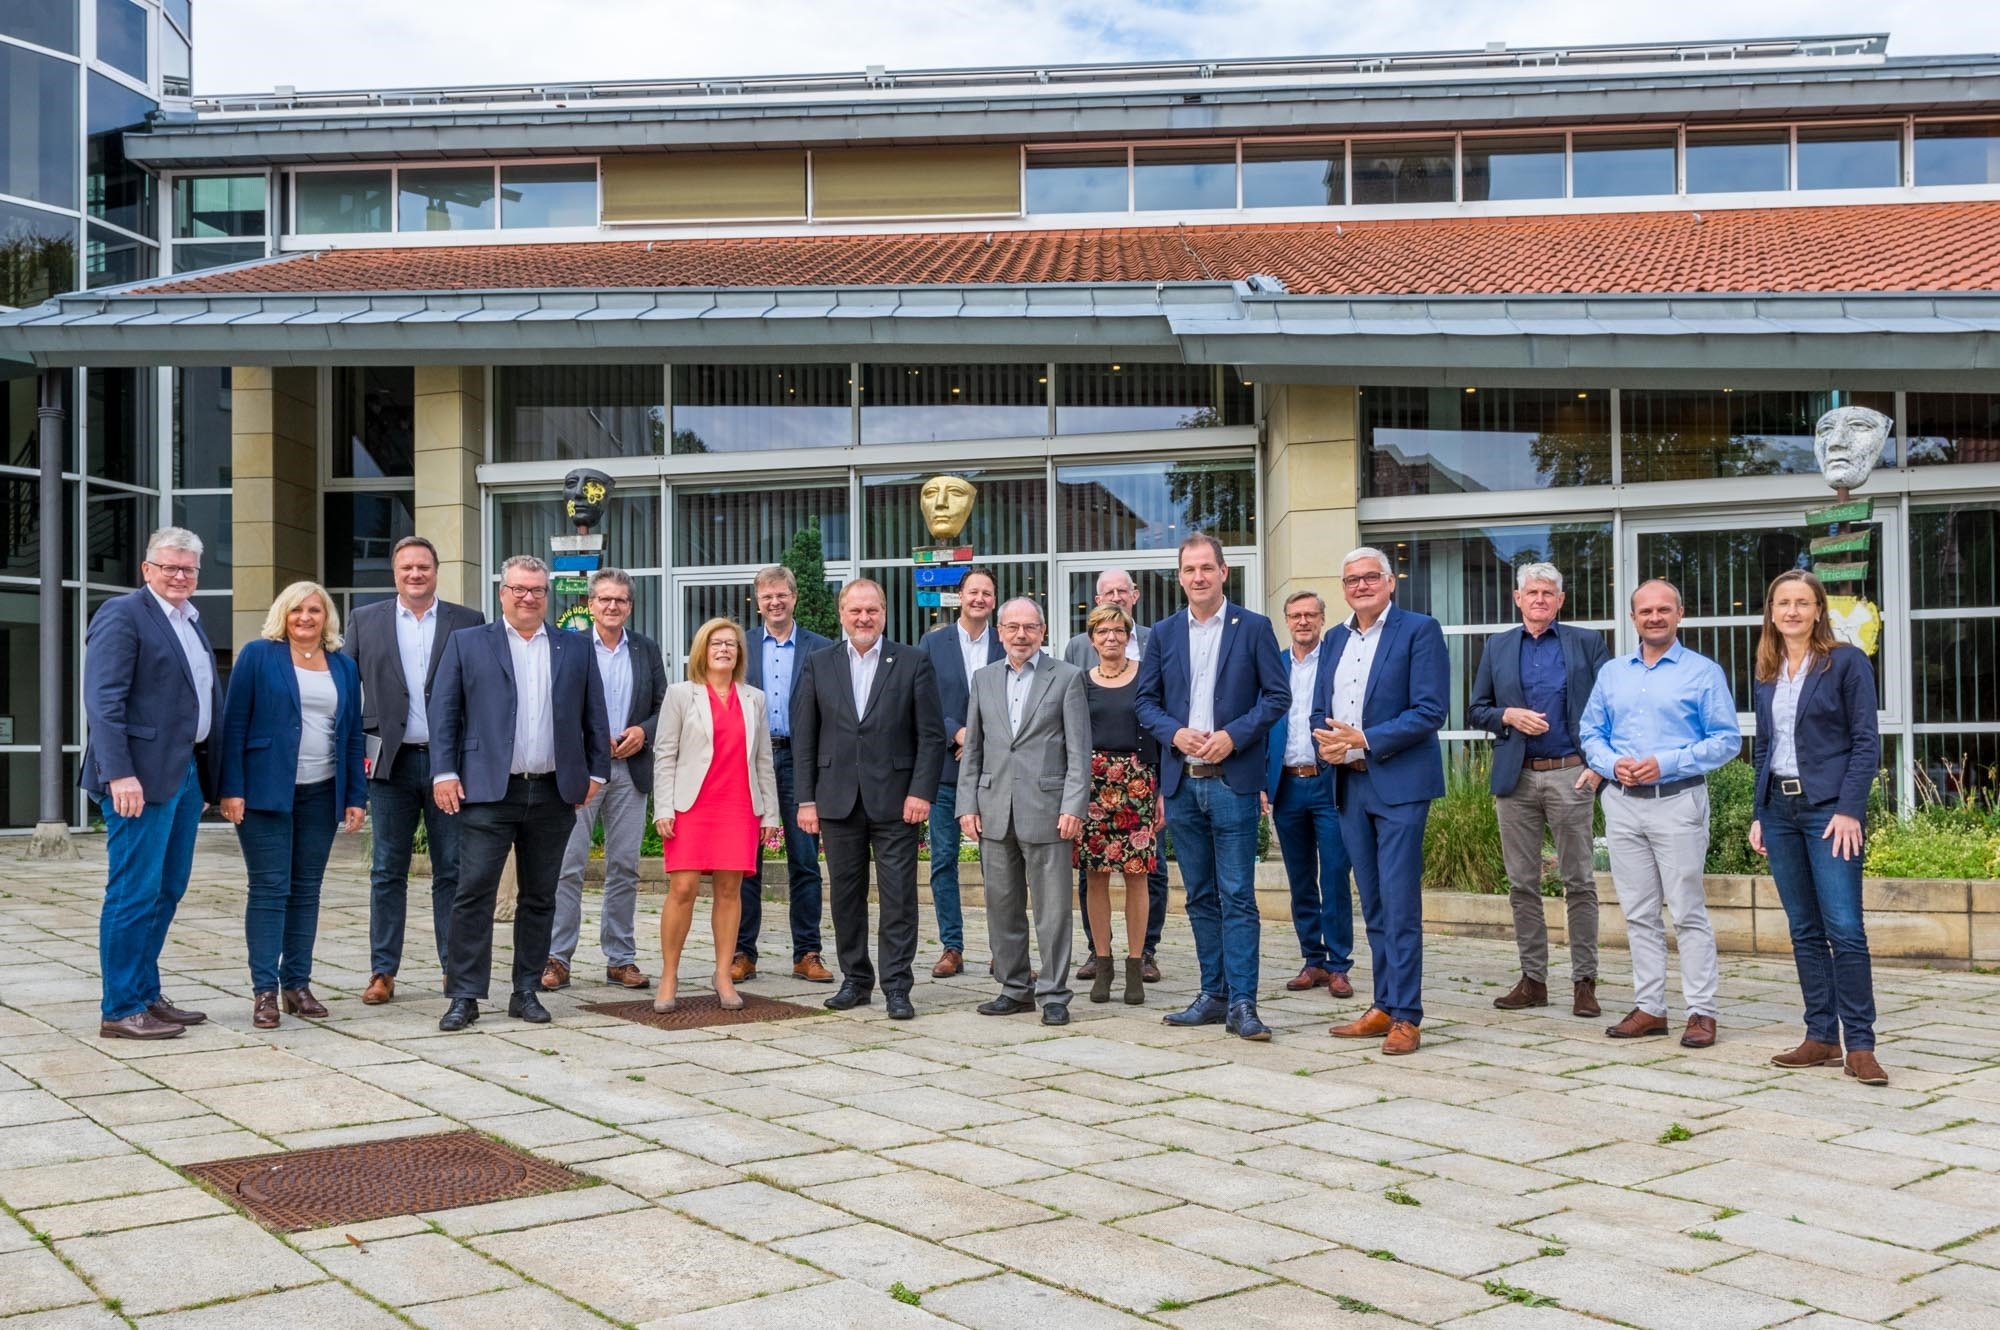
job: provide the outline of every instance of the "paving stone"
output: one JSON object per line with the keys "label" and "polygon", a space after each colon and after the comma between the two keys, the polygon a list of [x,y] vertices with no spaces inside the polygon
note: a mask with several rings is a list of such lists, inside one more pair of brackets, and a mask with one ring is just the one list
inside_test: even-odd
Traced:
{"label": "paving stone", "polygon": [[172,1089],[189,1091],[237,1085],[253,1085],[325,1075],[324,1069],[307,1060],[270,1047],[249,1047],[208,1051],[168,1052],[145,1060],[145,1073]]}
{"label": "paving stone", "polygon": [[1363,1160],[1407,1161],[1448,1152],[1448,1147],[1428,1144],[1340,1122],[1313,1122],[1298,1127],[1281,1129],[1270,1134],[1274,1144],[1281,1141],[1306,1148]]}
{"label": "paving stone", "polygon": [[30,1168],[12,1168],[0,1173],[0,1198],[17,1211],[188,1186],[183,1177],[146,1156],[134,1153]]}
{"label": "paving stone", "polygon": [[1682,1152],[1655,1145],[1642,1144],[1629,1141],[1600,1146],[1577,1154],[1558,1156],[1541,1161],[1538,1166],[1553,1172],[1617,1187],[1629,1186],[1668,1176],[1700,1165],[1700,1160]]}
{"label": "paving stone", "polygon": [[1429,1324],[1493,1305],[1500,1300],[1485,1292],[1478,1281],[1452,1278],[1397,1261],[1377,1260],[1354,1250],[1341,1250],[1275,1263],[1272,1272],[1312,1289],[1365,1302],[1398,1316]]}
{"label": "paving stone", "polygon": [[738,1175],[727,1169],[672,1150],[650,1149],[642,1152],[594,1160],[578,1166],[577,1171],[601,1178],[635,1195],[650,1198],[672,1193],[725,1184],[735,1180]]}
{"label": "paving stone", "polygon": [[1329,1241],[1209,1207],[1191,1204],[1121,1220],[1116,1227],[1232,1263],[1268,1269],[1273,1263],[1319,1251],[1332,1245]]}
{"label": "paving stone", "polygon": [[648,1203],[615,1186],[609,1185],[513,1199],[428,1213],[423,1216],[451,1236],[462,1237],[522,1229],[645,1208]]}
{"label": "paving stone", "polygon": [[777,1242],[772,1247],[843,1278],[885,1290],[899,1282],[918,1293],[947,1284],[995,1273],[995,1267],[956,1251],[870,1222]]}
{"label": "paving stone", "polygon": [[964,1133],[972,1141],[1033,1158],[1055,1167],[1073,1168],[1160,1152],[1160,1147],[1097,1128],[1046,1119],[1027,1118],[1019,1121],[976,1128]]}
{"label": "paving stone", "polygon": [[243,1129],[160,1141],[147,1145],[150,1152],[164,1162],[179,1166],[273,1152],[279,1146],[269,1139]]}
{"label": "paving stone", "polygon": [[[1371,1104],[1339,1113],[1335,1120],[1345,1125],[1406,1137],[1451,1150],[1485,1155],[1516,1163],[1527,1164],[1591,1146],[1606,1144],[1613,1138],[1596,1133],[1507,1118],[1469,1108],[1396,1099],[1386,1104]],[[1309,1127],[1293,1129],[1293,1134],[1311,1131]]]}
{"label": "paving stone", "polygon": [[1977,1265],[1955,1263],[1931,1273],[1926,1274],[1903,1286],[1906,1291],[1918,1293],[1927,1298],[1943,1296],[1956,1300],[2000,1308],[2000,1272]]}
{"label": "paving stone", "polygon": [[1016,1051],[1026,1057],[1121,1078],[1163,1076],[1224,1063],[1225,1059],[1215,1056],[1197,1056],[1089,1035],[1073,1035],[1020,1046]]}
{"label": "paving stone", "polygon": [[1322,1116],[1375,1101],[1376,1093],[1327,1076],[1303,1077],[1244,1067],[1224,1065],[1156,1077],[1155,1083],[1164,1088],[1310,1117]]}
{"label": "paving stone", "polygon": [[1947,1289],[1924,1287],[1934,1275],[1903,1285],[1872,1270],[1844,1272],[1768,1254],[1756,1253],[1701,1271],[1703,1277],[1722,1284],[1780,1298],[1873,1323],[1883,1321]]}
{"label": "paving stone", "polygon": [[430,1226],[417,1216],[405,1215],[355,1224],[345,1224],[287,1235],[287,1241],[297,1249],[309,1252],[331,1247],[350,1245],[355,1238],[367,1243],[432,1232]]}
{"label": "paving stone", "polygon": [[43,1165],[129,1153],[133,1146],[97,1124],[79,1116],[58,1121],[0,1129],[0,1159],[5,1161],[10,1171]]}
{"label": "paving stone", "polygon": [[1105,1305],[1009,1273],[942,1288],[924,1296],[923,1306],[972,1330],[1141,1330],[1148,1324]]}
{"label": "paving stone", "polygon": [[1342,1197],[1339,1206],[1299,1206],[1288,1202],[1243,1211],[1249,1217],[1292,1228],[1343,1244],[1364,1233],[1370,1246],[1391,1250],[1404,1262],[1460,1277],[1481,1274],[1534,1256],[1542,1244],[1536,1240],[1497,1228],[1431,1214],[1424,1208],[1391,1203],[1379,1197],[1357,1193]]}
{"label": "paving stone", "polygon": [[[1107,1102],[1083,1095],[1045,1088],[999,1097],[996,1103],[1032,1114],[1088,1125],[1097,1125],[1129,1118],[1151,1111],[1145,1108]],[[1170,1101],[1179,1104],[1185,1100]]]}
{"label": "paving stone", "polygon": [[313,1258],[324,1270],[358,1287],[371,1296],[397,1307],[462,1297],[520,1285],[519,1278],[442,1234],[428,1233],[402,1238],[364,1241],[365,1251],[345,1242],[317,1252]]}
{"label": "paving stone", "polygon": [[1236,1161],[1243,1165],[1332,1188],[1374,1192],[1413,1179],[1416,1169],[1429,1169],[1437,1161],[1459,1157],[1434,1153],[1406,1166],[1409,1171],[1343,1155],[1328,1154],[1295,1145],[1278,1145],[1236,1156]]}
{"label": "paving stone", "polygon": [[24,1088],[0,1093],[0,1128],[9,1128],[50,1122],[82,1115],[77,1107],[40,1089]]}
{"label": "paving stone", "polygon": [[[1743,1249],[1722,1241],[1695,1238],[1687,1234],[1663,1230],[1584,1211],[1566,1211],[1518,1225],[1520,1231],[1564,1248],[1586,1249],[1624,1257],[1656,1269],[1686,1272],[1698,1271],[1744,1255]],[[1692,1231],[1713,1233],[1712,1226]]]}
{"label": "paving stone", "polygon": [[124,1318],[101,1306],[88,1307],[79,1305],[9,1318],[6,1324],[9,1330],[128,1330],[129,1324]]}
{"label": "paving stone", "polygon": [[1171,1153],[1090,1166],[1086,1172],[1226,1211],[1233,1211],[1307,1195],[1316,1190],[1310,1184],[1249,1167],[1238,1166],[1193,1154]]}
{"label": "paving stone", "polygon": [[121,1230],[233,1212],[223,1202],[190,1183],[178,1188],[23,1212],[22,1219],[31,1228],[59,1239]]}
{"label": "paving stone", "polygon": [[1897,1188],[1935,1171],[1936,1162],[1909,1152],[1896,1157],[1879,1151],[1828,1142],[1807,1141],[1725,1126],[1712,1130],[1697,1131],[1691,1139],[1672,1148],[1678,1153],[1716,1159],[1763,1163],[1777,1168],[1805,1170],[1844,1181],[1888,1189]]}
{"label": "paving stone", "polygon": [[811,1188],[808,1195],[840,1209],[930,1239],[941,1239],[991,1229],[1045,1221],[1055,1216],[1047,1208],[923,1170],[913,1170]]}
{"label": "paving stone", "polygon": [[[1505,1303],[1491,1309],[1442,1323],[1452,1330],[1603,1330],[1605,1322],[1556,1307],[1531,1307],[1519,1304]],[[1807,1321],[1789,1323],[1785,1330],[1831,1330],[1831,1327],[1810,1327]]]}
{"label": "paving stone", "polygon": [[246,1129],[268,1135],[313,1131],[367,1122],[375,1122],[431,1116],[426,1109],[345,1074],[329,1073],[298,1078],[285,1092],[275,1094],[264,1084],[244,1084],[189,1090],[190,1097]]}
{"label": "paving stone", "polygon": [[1264,1276],[1158,1242],[1072,1218],[956,1239],[950,1244],[983,1258],[1132,1311],[1149,1312],[1163,1300],[1194,1301],[1244,1289],[1266,1281]]}
{"label": "paving stone", "polygon": [[2000,1309],[1950,1298],[1940,1298],[1903,1316],[1895,1323],[1898,1330],[2000,1330]]}
{"label": "paving stone", "polygon": [[133,1092],[102,1094],[78,1098],[72,1101],[80,1112],[103,1125],[115,1128],[131,1125],[198,1116],[207,1112],[204,1106],[179,1092],[155,1088]]}
{"label": "paving stone", "polygon": [[[58,1242],[58,1250],[81,1269],[104,1296],[120,1298],[128,1315],[141,1315],[224,1298],[309,1284],[325,1278],[325,1274],[248,1220],[234,1214]],[[163,1253],[170,1253],[172,1278],[162,1278]]]}
{"label": "paving stone", "polygon": [[997,1187],[1047,1177],[1062,1171],[1062,1167],[1011,1150],[964,1141],[948,1140],[939,1143],[900,1148],[883,1152],[884,1158],[910,1166],[924,1168],[982,1187]]}
{"label": "paving stone", "polygon": [[1180,1199],[1077,1172],[1061,1174],[1000,1188],[1000,1192],[1097,1223],[1181,1205]]}
{"label": "paving stone", "polygon": [[[1811,1263],[1837,1271],[1851,1271],[1891,1279],[1906,1279],[1937,1269],[1948,1263],[1945,1257],[1759,1213],[1744,1213],[1706,1225],[1727,1243]],[[1950,1256],[1963,1258],[1967,1248],[1954,1248]]]}
{"label": "paving stone", "polygon": [[271,1330],[276,1326],[315,1330],[401,1330],[402,1324],[391,1314],[359,1294],[329,1281],[315,1286],[242,1299],[234,1302],[145,1318],[145,1330]]}
{"label": "paving stone", "polygon": [[1028,1119],[1031,1115],[1027,1112],[990,1101],[926,1086],[904,1086],[895,1090],[852,1098],[846,1101],[849,1106],[934,1131],[946,1131]]}
{"label": "paving stone", "polygon": [[604,1330],[606,1322],[599,1316],[545,1288],[523,1285],[497,1292],[404,1308],[403,1314],[425,1330],[494,1330],[498,1327],[519,1327],[526,1330]]}
{"label": "paving stone", "polygon": [[1412,1169],[1487,1190],[1517,1196],[1558,1187],[1567,1180],[1561,1174],[1544,1170],[1549,1161],[1531,1168],[1473,1155],[1455,1153],[1425,1157],[1419,1165],[1410,1165]]}
{"label": "paving stone", "polygon": [[[1044,1078],[1040,1082],[1044,1087],[1127,1106],[1141,1106],[1171,1100],[1180,1096],[1181,1092],[1169,1089],[1155,1082],[1129,1080],[1093,1072],[1066,1072]],[[2000,1083],[1996,1083],[1994,1091],[2000,1097]]]}
{"label": "paving stone", "polygon": [[765,1330],[782,1325],[842,1327],[865,1326],[873,1330],[944,1330],[950,1323],[918,1307],[907,1306],[879,1290],[857,1282],[842,1280],[702,1311],[673,1316],[641,1326],[639,1330]]}
{"label": "paving stone", "polygon": [[1106,1124],[1101,1130],[1168,1149],[1182,1150],[1214,1158],[1232,1158],[1273,1144],[1270,1136],[1209,1125],[1163,1112],[1159,1112]]}
{"label": "paving stone", "polygon": [[853,1224],[854,1217],[808,1199],[756,1182],[745,1181],[710,1189],[680,1193],[661,1199],[660,1204],[736,1236],[760,1243]]}
{"label": "paving stone", "polygon": [[1247,1133],[1264,1132],[1280,1128],[1302,1125],[1312,1119],[1300,1115],[1276,1112],[1240,1103],[1191,1096],[1154,1105],[1153,1113]]}
{"label": "paving stone", "polygon": [[1639,1263],[1581,1249],[1560,1257],[1541,1258],[1507,1269],[1506,1282],[1552,1298],[1567,1309],[1594,1314],[1648,1330],[1683,1330],[1697,1326],[1704,1330],[1750,1330],[1798,1319],[1803,1310],[1795,1304],[1756,1293],[1725,1287],[1696,1276],[1659,1272]]}
{"label": "paving stone", "polygon": [[721,1113],[637,1125],[629,1129],[636,1135],[657,1141],[716,1164],[730,1165],[791,1155],[808,1154],[832,1148],[826,1140],[752,1117],[728,1113]]}
{"label": "paving stone", "polygon": [[1805,1222],[1851,1234],[1931,1248],[1981,1232],[2000,1221],[2000,1210],[1980,1211],[1879,1188],[1863,1186],[1808,1172],[1797,1172],[1746,1161],[1726,1160],[1648,1184],[1648,1189],[1732,1208],[1801,1217]]}
{"label": "paving stone", "polygon": [[18,1314],[85,1303],[96,1304],[97,1298],[86,1285],[49,1251],[34,1247],[0,1254],[0,1316],[10,1317]]}
{"label": "paving stone", "polygon": [[836,1149],[815,1154],[780,1157],[737,1166],[733,1171],[739,1175],[762,1180],[782,1188],[800,1188],[896,1172],[899,1166],[886,1158],[849,1149]]}
{"label": "paving stone", "polygon": [[781,1118],[782,1125],[819,1136],[862,1150],[880,1150],[942,1139],[936,1132],[906,1121],[851,1107],[841,1107]]}

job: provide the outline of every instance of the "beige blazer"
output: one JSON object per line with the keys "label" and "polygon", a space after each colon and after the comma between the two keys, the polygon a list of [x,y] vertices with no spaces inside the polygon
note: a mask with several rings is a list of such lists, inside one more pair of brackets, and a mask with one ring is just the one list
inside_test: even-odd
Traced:
{"label": "beige blazer", "polygon": [[[714,749],[713,721],[705,683],[681,681],[668,686],[661,708],[655,745],[654,802],[656,813],[670,808],[677,814],[692,808],[708,772]],[[782,826],[767,719],[765,693],[740,682],[735,687],[744,722],[748,744],[750,789],[754,811],[764,829]]]}

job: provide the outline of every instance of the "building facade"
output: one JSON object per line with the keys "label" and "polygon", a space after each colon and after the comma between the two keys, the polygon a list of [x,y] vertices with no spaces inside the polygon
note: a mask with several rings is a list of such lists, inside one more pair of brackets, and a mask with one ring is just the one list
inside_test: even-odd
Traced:
{"label": "building facade", "polygon": [[[907,72],[625,84],[169,98],[158,44],[186,29],[153,15],[157,113],[120,135],[120,156],[150,183],[150,222],[121,231],[154,267],[17,289],[0,327],[10,403],[9,631],[34,631],[33,453],[20,450],[39,375],[74,383],[79,578],[66,595],[70,649],[94,600],[134,581],[145,529],[178,519],[211,541],[202,584],[223,664],[285,582],[316,576],[350,606],[389,595],[387,549],[414,530],[445,551],[447,595],[486,605],[502,557],[548,550],[563,475],[581,462],[615,475],[606,557],[639,580],[639,625],[675,653],[708,615],[748,616],[750,575],[816,522],[832,581],[868,574],[889,587],[893,634],[923,631],[908,555],[924,538],[915,490],[940,469],[979,485],[968,539],[1008,594],[1042,598],[1057,645],[1080,626],[1098,570],[1132,568],[1146,620],[1175,608],[1174,548],[1190,529],[1215,532],[1230,552],[1233,597],[1263,607],[1308,586],[1335,603],[1340,555],[1365,540],[1397,561],[1401,602],[1442,619],[1455,657],[1454,735],[1485,637],[1510,623],[1513,568],[1547,557],[1570,576],[1568,616],[1629,645],[1622,604],[1640,579],[1662,574],[1686,592],[1689,641],[1723,661],[1745,706],[1764,584],[1806,556],[1806,513],[1829,502],[1811,455],[1812,424],[1833,405],[1877,406],[1897,429],[1872,481],[1870,574],[1839,605],[1845,631],[1872,649],[1894,791],[1991,787],[2000,743],[2000,56],[1891,58],[1885,36],[1391,57]],[[9,772],[9,825],[33,820],[27,761]],[[39,681],[8,676],[16,716]],[[84,204],[68,234],[102,225]]]}

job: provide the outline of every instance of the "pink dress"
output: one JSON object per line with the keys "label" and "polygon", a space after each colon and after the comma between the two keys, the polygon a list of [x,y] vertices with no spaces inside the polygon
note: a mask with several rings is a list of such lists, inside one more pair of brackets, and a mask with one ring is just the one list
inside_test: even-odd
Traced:
{"label": "pink dress", "polygon": [[667,872],[699,870],[753,871],[758,867],[761,847],[760,825],[752,804],[744,714],[734,686],[720,697],[713,688],[703,687],[709,702],[714,738],[711,762],[692,807],[676,816],[673,836],[663,844],[664,864]]}

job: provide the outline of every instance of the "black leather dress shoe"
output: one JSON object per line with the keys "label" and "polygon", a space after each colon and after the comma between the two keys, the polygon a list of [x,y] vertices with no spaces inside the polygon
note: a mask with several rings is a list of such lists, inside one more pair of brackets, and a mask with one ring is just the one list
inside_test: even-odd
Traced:
{"label": "black leather dress shoe", "polygon": [[442,1032],[453,1032],[463,1030],[479,1019],[478,1002],[471,998],[457,998],[452,1000],[446,1014],[440,1019],[438,1027]]}
{"label": "black leather dress shoe", "polygon": [[1070,1021],[1068,1003],[1049,1003],[1042,1008],[1041,1023],[1045,1026],[1066,1026]]}
{"label": "black leather dress shoe", "polygon": [[900,993],[885,994],[886,1013],[891,1020],[907,1020],[914,1019],[916,1012],[908,995]]}
{"label": "black leather dress shoe", "polygon": [[1227,1013],[1227,1005],[1223,999],[1202,993],[1183,1011],[1163,1016],[1163,1023],[1173,1026],[1188,1027],[1224,1023]]}
{"label": "black leather dress shoe", "polygon": [[531,1023],[542,1024],[550,1023],[552,1019],[549,1013],[532,992],[517,992],[510,997],[508,1008],[508,1015]]}
{"label": "black leather dress shoe", "polygon": [[823,1003],[825,1008],[837,1011],[844,1011],[871,1004],[873,991],[852,983],[843,983],[838,990]]}
{"label": "black leather dress shoe", "polygon": [[1032,1001],[1020,1000],[1002,994],[974,1008],[979,1015],[1006,1016],[1031,1012],[1035,1009]]}

